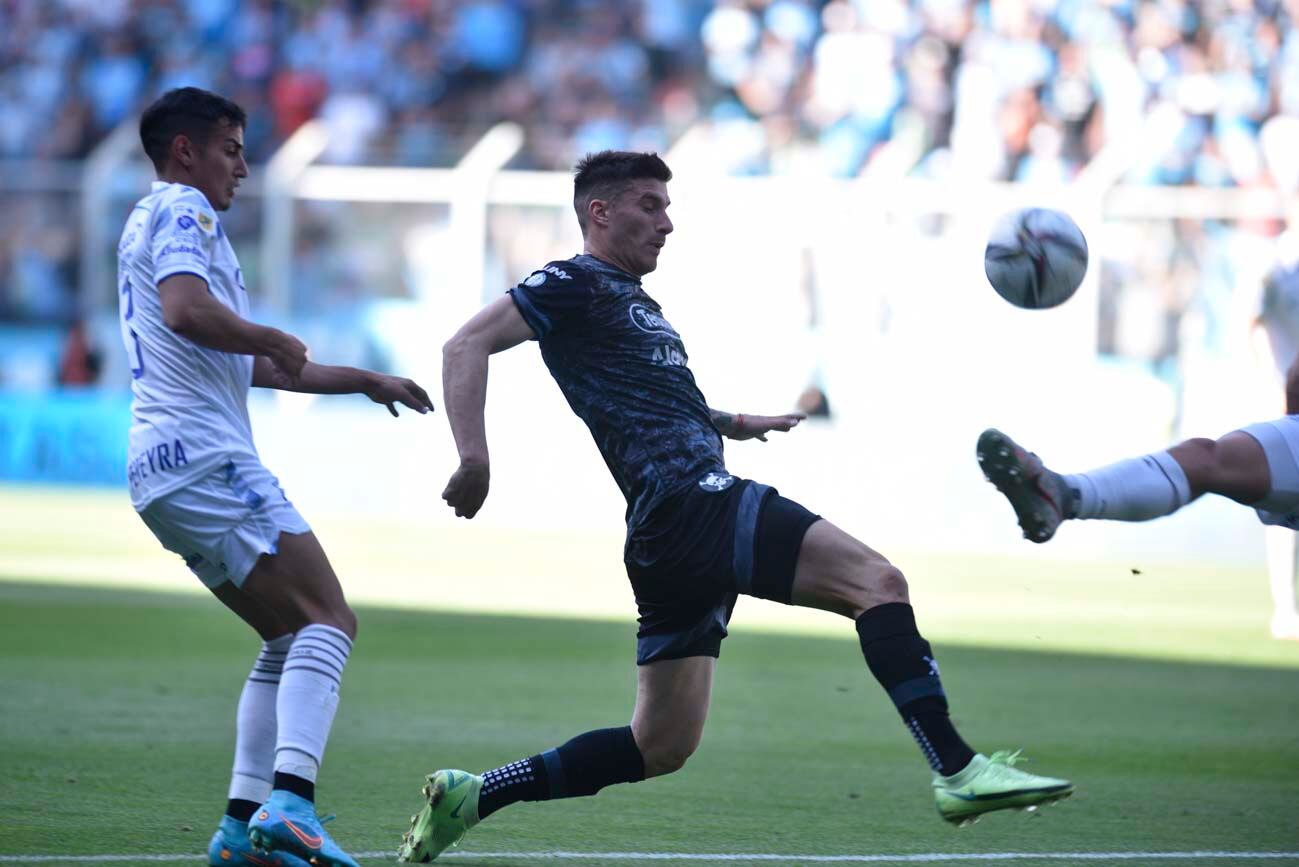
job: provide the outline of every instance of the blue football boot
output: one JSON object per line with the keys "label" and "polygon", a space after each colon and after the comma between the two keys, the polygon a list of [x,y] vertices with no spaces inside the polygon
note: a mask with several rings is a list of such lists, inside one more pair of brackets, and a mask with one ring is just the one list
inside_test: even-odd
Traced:
{"label": "blue football boot", "polygon": [[248,827],[248,835],[259,855],[263,852],[275,852],[290,853],[318,867],[361,867],[357,862],[336,845],[321,825],[332,817],[323,820],[317,817],[313,803],[290,792],[276,789],[267,802],[258,809]]}
{"label": "blue football boot", "polygon": [[217,830],[213,836],[208,849],[209,867],[311,867],[308,863],[293,855],[286,852],[260,853],[255,851],[249,838],[247,824],[229,816],[223,816]]}

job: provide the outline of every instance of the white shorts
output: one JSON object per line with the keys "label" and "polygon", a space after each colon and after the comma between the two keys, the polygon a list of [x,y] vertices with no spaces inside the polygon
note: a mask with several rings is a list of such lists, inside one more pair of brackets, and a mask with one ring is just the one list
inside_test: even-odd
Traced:
{"label": "white shorts", "polygon": [[1266,453],[1271,479],[1271,487],[1268,495],[1253,506],[1263,524],[1284,526],[1299,531],[1299,415],[1289,415],[1276,420],[1254,424],[1241,429],[1260,443]]}
{"label": "white shorts", "polygon": [[228,581],[240,588],[261,555],[277,553],[279,533],[299,534],[309,532],[310,527],[287,499],[276,478],[257,461],[240,459],[228,463],[184,486],[154,500],[138,514],[165,548],[179,555],[207,587],[214,588]]}

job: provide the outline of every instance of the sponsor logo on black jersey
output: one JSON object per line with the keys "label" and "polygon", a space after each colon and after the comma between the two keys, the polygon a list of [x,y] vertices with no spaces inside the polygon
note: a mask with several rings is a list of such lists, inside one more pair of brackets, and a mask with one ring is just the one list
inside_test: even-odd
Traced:
{"label": "sponsor logo on black jersey", "polygon": [[629,315],[634,325],[641,330],[653,334],[660,334],[680,338],[677,333],[666,319],[645,305],[637,303],[630,306]]}

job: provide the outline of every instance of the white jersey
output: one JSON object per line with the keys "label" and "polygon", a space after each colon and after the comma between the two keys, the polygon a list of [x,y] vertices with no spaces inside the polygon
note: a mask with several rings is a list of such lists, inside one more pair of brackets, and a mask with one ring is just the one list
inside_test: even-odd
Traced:
{"label": "white jersey", "polygon": [[140,201],[129,216],[118,247],[118,282],[121,329],[131,368],[133,398],[127,474],[133,505],[140,511],[153,501],[237,457],[256,457],[246,403],[252,377],[253,357],[205,349],[170,330],[164,322],[158,285],[169,276],[188,273],[205,280],[213,297],[244,318],[250,307],[234,251],[214,210],[200,191],[187,185],[155,182],[151,194]]}
{"label": "white jersey", "polygon": [[1274,264],[1266,276],[1259,318],[1268,335],[1279,371],[1283,374],[1299,353],[1299,233],[1291,231],[1283,234],[1278,240],[1278,254]]}

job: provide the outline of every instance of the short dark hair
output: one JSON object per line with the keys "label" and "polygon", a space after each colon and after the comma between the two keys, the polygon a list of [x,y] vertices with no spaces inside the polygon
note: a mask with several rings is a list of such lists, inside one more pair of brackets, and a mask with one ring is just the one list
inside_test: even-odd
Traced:
{"label": "short dark hair", "polygon": [[586,155],[575,167],[574,188],[574,205],[581,228],[585,232],[589,203],[594,199],[610,200],[617,196],[632,180],[651,179],[667,182],[672,179],[672,172],[657,153],[648,153],[607,150]]}
{"label": "short dark hair", "polygon": [[158,171],[162,171],[168,163],[172,143],[175,137],[182,134],[201,144],[206,142],[217,124],[224,120],[232,127],[244,128],[246,124],[246,112],[235,103],[217,94],[195,87],[182,87],[166,92],[146,109],[140,121],[140,136],[145,151]]}

